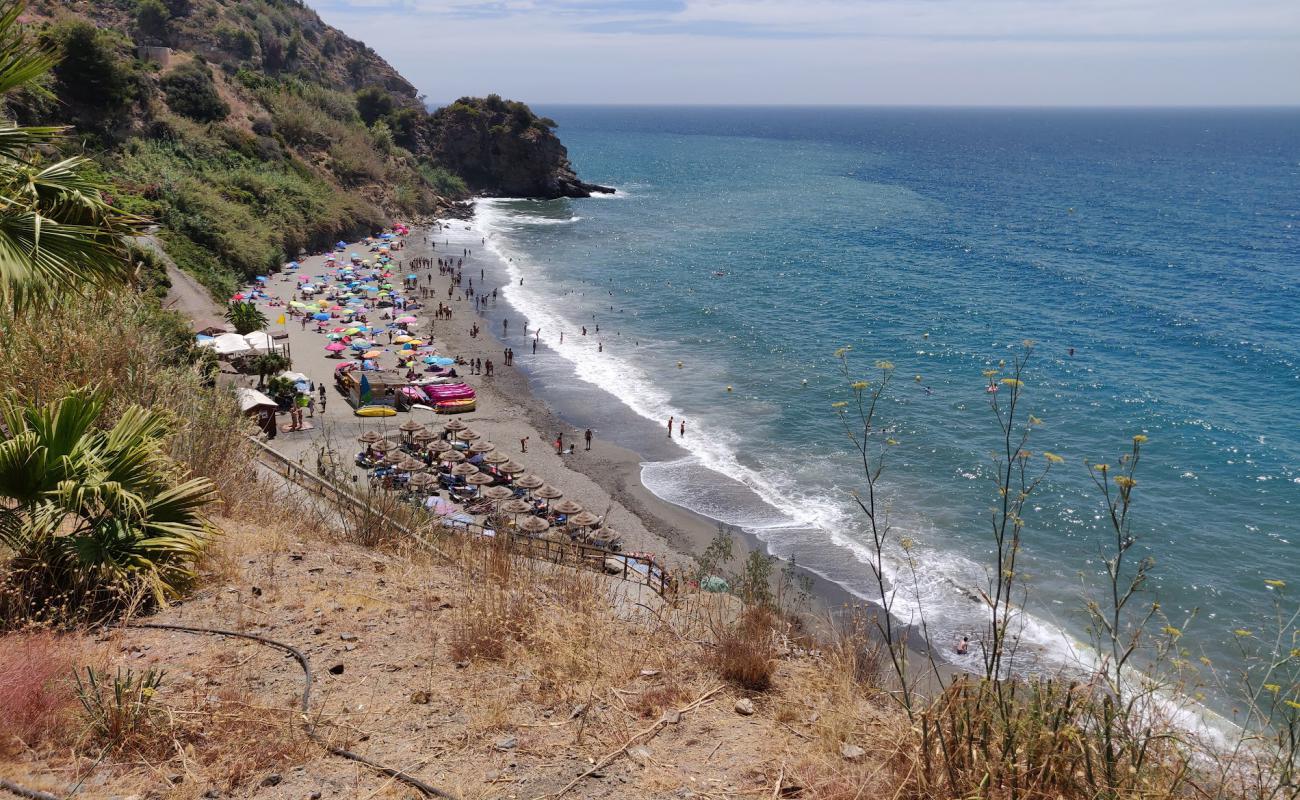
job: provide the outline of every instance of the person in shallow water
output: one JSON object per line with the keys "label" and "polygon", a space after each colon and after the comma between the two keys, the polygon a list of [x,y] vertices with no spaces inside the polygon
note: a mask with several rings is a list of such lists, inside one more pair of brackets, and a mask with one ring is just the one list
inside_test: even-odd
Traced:
{"label": "person in shallow water", "polygon": [[959,655],[967,655],[969,652],[969,636],[963,636],[960,642],[957,643],[956,648],[956,653]]}
{"label": "person in shallow water", "polygon": [[672,438],[674,419],[674,417],[670,416],[667,423],[667,432],[668,438]]}

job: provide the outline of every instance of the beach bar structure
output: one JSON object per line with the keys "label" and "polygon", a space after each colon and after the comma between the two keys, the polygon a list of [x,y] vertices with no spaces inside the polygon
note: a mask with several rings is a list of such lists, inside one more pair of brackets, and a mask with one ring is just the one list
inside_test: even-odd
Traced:
{"label": "beach bar structure", "polygon": [[[395,370],[378,370],[372,371],[348,370],[336,372],[336,382],[339,389],[355,408],[365,405],[374,405],[397,406],[401,391],[409,382],[403,373]],[[362,401],[362,381],[364,377],[370,394],[368,399]]]}

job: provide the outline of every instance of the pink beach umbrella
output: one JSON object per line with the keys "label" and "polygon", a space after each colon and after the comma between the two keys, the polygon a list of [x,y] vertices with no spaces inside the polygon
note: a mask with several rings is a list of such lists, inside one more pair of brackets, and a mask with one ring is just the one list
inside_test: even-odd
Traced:
{"label": "pink beach umbrella", "polygon": [[417,322],[417,318],[414,316],[408,316],[410,315],[396,318],[395,322],[399,324],[413,324]]}
{"label": "pink beach umbrella", "polygon": [[325,350],[328,352],[340,352],[346,349],[346,346],[338,342],[333,342],[325,346]]}

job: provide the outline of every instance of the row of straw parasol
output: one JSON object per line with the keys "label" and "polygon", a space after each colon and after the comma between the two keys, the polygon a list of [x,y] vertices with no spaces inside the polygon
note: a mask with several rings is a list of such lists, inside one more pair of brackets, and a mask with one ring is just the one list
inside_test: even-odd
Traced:
{"label": "row of straw parasol", "polygon": [[[479,487],[479,496],[495,503],[497,512],[512,515],[519,529],[534,535],[546,532],[551,526],[547,520],[532,514],[532,505],[527,501],[515,498],[513,490],[504,486],[492,486],[496,479],[466,461],[466,456],[442,438],[442,431],[450,432],[454,438],[470,443],[467,449],[469,453],[483,456],[482,461],[511,477],[513,485],[526,490],[530,496],[547,501],[548,511],[566,515],[569,524],[588,529],[600,519],[569,498],[561,500],[563,492],[545,483],[535,474],[512,478],[527,469],[498,451],[492,443],[481,440],[481,436],[459,420],[451,420],[438,432],[410,419],[398,427],[404,438],[417,443],[433,453],[438,461],[454,464],[451,473],[465,478],[466,482]],[[358,440],[370,449],[383,455],[395,469],[409,473],[408,485],[417,490],[437,485],[437,478],[426,471],[426,463],[404,453],[394,461],[386,456],[400,447],[375,431],[366,431]]]}

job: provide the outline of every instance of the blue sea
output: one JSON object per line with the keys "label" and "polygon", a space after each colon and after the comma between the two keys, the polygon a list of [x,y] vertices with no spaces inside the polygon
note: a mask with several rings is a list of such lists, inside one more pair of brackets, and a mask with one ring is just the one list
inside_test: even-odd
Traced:
{"label": "blue sea", "polygon": [[[924,109],[551,107],[538,110],[552,117],[581,177],[618,188],[617,196],[579,200],[484,200],[474,224],[500,262],[511,342],[539,392],[572,422],[644,455],[643,483],[662,497],[753,533],[773,550],[867,597],[872,592],[864,520],[848,493],[864,483],[832,404],[848,396],[834,351],[850,345],[853,375],[871,378],[876,359],[893,361],[897,373],[882,414],[895,440],[882,479],[895,536],[915,540],[916,582],[890,557],[899,617],[916,622],[921,611],[938,642],[982,634],[985,616],[971,594],[986,585],[991,549],[989,511],[996,497],[990,458],[999,441],[983,372],[1017,356],[1026,338],[1036,343],[1026,377],[1026,410],[1043,419],[1028,448],[1064,456],[1026,507],[1022,575],[1029,589],[1023,635],[1039,664],[1076,661],[1086,640],[1080,598],[1100,580],[1109,526],[1083,460],[1115,463],[1137,433],[1146,436],[1132,519],[1140,553],[1157,559],[1151,590],[1174,625],[1185,627],[1184,646],[1223,668],[1235,665],[1234,629],[1260,630],[1280,593],[1264,581],[1282,579],[1300,587],[1300,110],[930,110]],[[669,444],[664,427],[669,416],[687,420],[687,435]],[[543,344],[534,358],[522,330],[525,320]]]}

